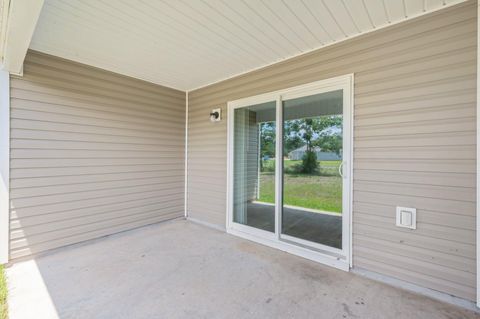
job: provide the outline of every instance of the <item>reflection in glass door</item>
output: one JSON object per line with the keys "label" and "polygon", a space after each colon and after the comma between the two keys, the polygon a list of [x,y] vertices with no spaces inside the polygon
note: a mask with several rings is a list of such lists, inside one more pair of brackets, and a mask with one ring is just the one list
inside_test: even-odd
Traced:
{"label": "reflection in glass door", "polygon": [[283,164],[282,179],[283,183],[282,228],[282,238],[306,245],[311,246],[318,244],[340,249],[342,248],[342,189],[343,183],[341,174],[343,153],[343,90],[338,90],[291,99],[283,101]]}
{"label": "reflection in glass door", "polygon": [[233,200],[233,221],[240,224],[271,232],[275,232],[275,192],[274,188],[275,172],[276,138],[276,124],[275,120],[276,110],[276,101],[264,103],[235,109],[234,114],[234,136],[233,161],[234,167]]}

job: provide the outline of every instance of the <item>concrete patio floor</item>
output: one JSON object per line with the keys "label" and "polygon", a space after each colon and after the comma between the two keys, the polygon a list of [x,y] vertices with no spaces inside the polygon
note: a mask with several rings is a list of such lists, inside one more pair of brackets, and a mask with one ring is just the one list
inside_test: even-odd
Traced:
{"label": "concrete patio floor", "polygon": [[16,263],[7,270],[10,294],[9,303],[11,319],[30,318],[227,318],[402,318],[480,318],[473,312],[383,284],[351,273],[344,272],[183,220],[177,220],[141,228],[78,245],[63,248],[35,259]]}

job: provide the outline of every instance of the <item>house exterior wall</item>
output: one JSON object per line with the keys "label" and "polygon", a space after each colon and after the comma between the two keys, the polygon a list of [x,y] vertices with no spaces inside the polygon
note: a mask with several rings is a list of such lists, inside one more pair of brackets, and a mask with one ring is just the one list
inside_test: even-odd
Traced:
{"label": "house exterior wall", "polygon": [[[191,218],[224,227],[226,219],[227,141],[227,102],[238,99],[350,73],[355,73],[354,111],[353,248],[353,266],[362,268],[474,301],[475,299],[476,265],[475,261],[476,145],[476,2],[468,2],[463,4],[350,40],[194,91],[189,92],[187,212]],[[417,229],[413,231],[395,227],[395,206],[417,207]],[[210,123],[207,116],[212,108],[221,107],[225,116],[220,123]]]}
{"label": "house exterior wall", "polygon": [[10,258],[13,259],[54,248],[177,217],[184,215],[184,163],[185,93],[35,52],[29,52],[25,61],[23,77],[11,77],[10,228]]}

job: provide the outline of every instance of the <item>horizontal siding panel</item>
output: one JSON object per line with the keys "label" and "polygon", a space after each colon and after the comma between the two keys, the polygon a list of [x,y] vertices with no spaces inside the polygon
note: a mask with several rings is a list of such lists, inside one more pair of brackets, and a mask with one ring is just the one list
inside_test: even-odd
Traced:
{"label": "horizontal siding panel", "polygon": [[168,214],[177,213],[179,217],[183,214],[182,210],[183,210],[181,202],[177,206],[167,207],[162,207],[158,205],[146,205],[108,213],[84,216],[81,216],[81,219],[74,218],[61,221],[52,221],[48,223],[40,224],[33,226],[24,226],[19,229],[12,228],[11,236],[11,240],[19,240],[27,238],[32,242],[42,242],[37,238],[44,238],[52,235],[58,232],[65,232],[69,230],[73,230],[78,227],[93,225],[102,222],[106,222],[134,216],[141,218],[142,215],[155,214],[155,213],[164,215]]}
{"label": "horizontal siding panel", "polygon": [[114,203],[101,205],[92,206],[65,211],[46,214],[28,216],[18,215],[18,214],[12,219],[10,224],[12,229],[21,229],[24,227],[35,227],[40,225],[63,221],[73,222],[84,217],[114,213],[121,210],[140,209],[144,207],[153,207],[160,210],[172,207],[179,207],[182,203],[182,198],[172,196],[169,198],[159,198],[157,197],[143,198],[136,200],[131,200],[119,201]]}
{"label": "horizontal siding panel", "polygon": [[[361,79],[359,84],[355,86],[356,93],[360,95],[378,92],[395,92],[402,88],[421,87],[419,88],[429,87],[433,84],[447,82],[457,81],[462,81],[476,75],[475,69],[472,69],[471,65],[475,63],[475,50],[470,49],[471,54],[469,60],[464,62],[445,66],[438,66],[432,69],[428,70],[417,69],[416,71],[413,71],[414,65],[410,66],[411,70],[409,73],[397,74],[388,73],[382,77],[380,77],[375,81],[373,80],[362,82]],[[411,73],[412,71],[416,73],[416,76],[412,78]],[[408,84],[405,83],[405,79],[408,79]],[[407,72],[408,68],[402,71]],[[386,70],[384,71],[388,72],[391,70]]]}
{"label": "horizontal siding panel", "polygon": [[440,107],[452,105],[458,105],[475,103],[476,99],[476,89],[463,89],[447,93],[441,92],[432,96],[426,95],[428,96],[410,98],[408,96],[397,101],[386,104],[384,103],[380,103],[356,104],[355,115],[369,115],[399,111],[416,110],[426,109],[434,107]]}
{"label": "horizontal siding panel", "polygon": [[49,205],[67,202],[88,200],[98,198],[124,195],[135,193],[148,192],[154,190],[165,190],[165,194],[175,194],[175,192],[181,192],[182,186],[182,182],[178,182],[174,183],[159,183],[133,187],[128,186],[118,186],[115,188],[93,190],[69,193],[66,192],[62,194],[54,195],[32,196],[24,198],[18,198],[14,200],[15,204],[15,209],[19,210],[26,207],[39,207],[43,205]]}
{"label": "horizontal siding panel", "polygon": [[[453,227],[428,224],[418,221],[417,222],[416,234],[433,238],[443,239],[466,244],[471,244],[475,239],[475,231],[473,230],[460,229]],[[395,217],[393,214],[389,216],[382,216],[366,214],[362,214],[356,213],[354,219],[354,223],[359,224],[364,224],[369,225],[387,230],[396,230],[395,221]],[[422,210],[418,210],[418,214],[422,214]]]}
{"label": "horizontal siding panel", "polygon": [[[466,272],[471,274],[475,274],[476,268],[472,266],[472,260],[468,258],[456,256],[452,256],[443,252],[432,251],[427,249],[398,244],[394,243],[386,245],[382,240],[374,239],[361,235],[357,235],[355,239],[356,243],[359,247],[376,247],[376,249],[382,252],[390,252],[394,251],[398,255],[418,260],[429,263],[433,263],[448,268],[448,270]],[[465,264],[470,267],[466,269]]]}
{"label": "horizontal siding panel", "polygon": [[[456,215],[455,218],[451,218],[451,213],[440,212],[436,211],[422,210],[420,214],[417,217],[417,222],[426,225],[442,225],[440,226],[455,228],[459,232],[463,232],[461,229],[475,231],[475,216]],[[386,216],[393,218],[395,217],[396,210],[396,206],[374,203],[353,202],[353,208],[354,214],[357,216],[365,214],[379,216],[383,217]]]}
{"label": "horizontal siding panel", "polygon": [[386,170],[374,170],[354,169],[354,177],[355,181],[368,181],[391,182],[409,184],[417,184],[432,185],[458,187],[466,187],[475,188],[476,184],[475,176],[470,173],[461,174],[445,172],[409,172]]}
{"label": "horizontal siding panel", "polygon": [[[136,111],[140,105],[131,103],[112,103],[112,101],[91,101],[86,98],[73,98],[70,96],[61,96],[43,93],[19,88],[15,88],[16,82],[13,82],[11,89],[11,93],[15,95],[19,101],[28,102],[26,101],[67,106],[88,109],[99,110],[112,113],[138,115]],[[171,109],[167,109],[151,106],[141,105],[141,108],[151,113],[152,117],[162,119],[163,116],[167,114],[181,114],[181,111],[175,108]],[[181,109],[181,104],[171,104]]]}
{"label": "horizontal siding panel", "polygon": [[[11,88],[25,92],[24,95],[19,94],[19,99],[34,100],[34,96],[29,97],[29,93],[39,93],[59,97],[83,101],[89,103],[97,104],[97,103],[109,105],[119,105],[119,107],[130,107],[141,105],[136,101],[127,101],[123,99],[118,99],[110,97],[106,97],[100,94],[96,95],[85,92],[80,92],[73,90],[67,90],[43,83],[36,84],[34,81],[28,81],[28,78],[22,77],[24,78],[12,78],[11,84]],[[155,103],[148,103],[142,107],[150,108],[151,107],[159,107],[159,111],[167,109],[174,111],[182,107],[181,101],[175,102],[170,101],[164,102],[159,101],[159,104],[155,105]],[[161,108],[158,106],[163,104]],[[16,92],[12,90],[14,94]]]}
{"label": "horizontal siding panel", "polygon": [[124,194],[95,198],[91,198],[87,201],[82,200],[59,203],[37,206],[32,206],[19,209],[13,209],[11,212],[11,219],[17,219],[26,218],[48,214],[61,213],[83,209],[88,209],[89,211],[96,206],[103,206],[119,203],[126,203],[136,201],[141,202],[143,200],[148,200],[155,197],[158,202],[164,202],[175,201],[182,198],[183,195],[177,191],[153,190],[155,191],[131,192]]}
{"label": "horizontal siding panel", "polygon": [[173,143],[168,145],[150,144],[142,144],[122,143],[121,138],[114,143],[111,143],[83,141],[68,141],[46,140],[22,139],[11,139],[11,149],[38,149],[83,150],[108,150],[119,151],[123,150],[128,151],[161,151],[165,146],[169,149],[179,145]]}
{"label": "horizontal siding panel", "polygon": [[471,72],[470,63],[476,63],[476,49],[471,45],[466,47],[434,55],[430,57],[422,58],[406,62],[394,64],[390,66],[386,66],[379,69],[374,69],[360,73],[356,78],[359,82],[358,86],[365,86],[374,85],[384,81],[398,81],[403,82],[405,77],[411,77],[411,73],[414,72],[419,76],[427,76],[432,73],[441,73],[437,75],[442,78],[445,70],[456,72],[459,67],[466,67],[470,69],[466,72]]}
{"label": "horizontal siding panel", "polygon": [[441,212],[450,213],[454,215],[458,215],[475,216],[475,203],[455,200],[451,200],[404,195],[380,193],[357,189],[354,194],[354,200],[359,202],[384,204],[395,203],[399,206],[408,207],[415,207],[418,209],[429,209]]}
{"label": "horizontal siding panel", "polygon": [[11,77],[11,173],[10,255],[12,259],[28,255],[164,220],[184,216],[184,163],[185,93],[165,88],[35,52],[28,52],[23,78]]}
{"label": "horizontal siding panel", "polygon": [[198,185],[192,186],[188,188],[189,191],[193,193],[197,191],[204,192],[206,187],[208,187],[208,192],[213,193],[212,196],[218,195],[218,192],[225,192],[226,182],[224,181],[209,181],[205,182],[204,183],[203,178],[191,178],[189,175],[188,179],[193,184],[200,180],[200,184]]}
{"label": "horizontal siding panel", "polygon": [[162,176],[160,177],[156,177],[136,179],[132,179],[117,181],[102,181],[94,183],[84,183],[76,184],[70,183],[66,185],[38,187],[34,187],[11,189],[10,198],[14,199],[57,194],[72,193],[96,190],[113,189],[125,187],[129,187],[134,188],[138,186],[149,185],[168,184],[178,182],[179,176],[174,176],[168,177]]}
{"label": "horizontal siding panel", "polygon": [[476,148],[473,144],[469,146],[446,146],[442,147],[434,146],[412,147],[397,147],[375,148],[368,148],[358,149],[355,155],[356,159],[386,159],[390,160],[403,159],[435,159],[440,158],[449,160],[461,158],[462,159],[470,159],[474,160],[476,157]]}
{"label": "horizontal siding panel", "polygon": [[443,79],[428,83],[427,85],[418,86],[406,85],[402,87],[393,88],[388,90],[382,90],[360,94],[356,94],[359,104],[385,102],[392,100],[400,100],[406,96],[413,97],[421,97],[427,95],[433,95],[442,92],[454,92],[458,90],[469,89],[473,89],[476,87],[475,80],[476,76],[472,75],[461,77],[450,79]]}
{"label": "horizontal siding panel", "polygon": [[354,190],[364,191],[377,193],[394,194],[418,197],[435,198],[449,200],[454,200],[475,203],[476,201],[476,193],[475,188],[468,188],[448,187],[427,185],[403,184],[399,185],[395,183],[383,182],[372,182],[356,181],[354,184]]}
{"label": "horizontal siding panel", "polygon": [[28,110],[40,112],[59,114],[64,114],[72,116],[100,119],[111,121],[118,121],[132,123],[138,123],[153,127],[153,128],[158,127],[158,123],[173,123],[178,125],[176,126],[172,125],[173,128],[177,129],[179,128],[178,124],[183,124],[180,117],[182,113],[176,114],[178,113],[169,112],[158,117],[154,116],[149,117],[148,114],[139,114],[138,109],[136,115],[130,114],[121,114],[114,111],[104,111],[96,109],[88,109],[56,104],[33,102],[35,101],[14,100],[11,105],[12,109],[24,110]]}
{"label": "horizontal siding panel", "polygon": [[128,144],[153,145],[158,145],[158,141],[165,142],[165,145],[174,146],[176,141],[177,145],[183,143],[178,134],[166,133],[163,138],[154,138],[147,136],[143,138],[139,137],[133,137],[117,136],[117,138],[113,135],[108,135],[90,134],[82,133],[60,132],[38,131],[35,130],[11,129],[11,137],[15,139],[49,140],[77,141],[84,142],[90,142],[111,143],[120,142]]}
{"label": "horizontal siding panel", "polygon": [[358,149],[366,147],[390,147],[397,146],[401,147],[416,146],[435,146],[468,145],[475,145],[476,139],[476,132],[452,132],[450,133],[424,134],[413,134],[397,136],[377,137],[369,137],[355,138],[354,143]]}
{"label": "horizontal siding panel", "polygon": [[49,168],[33,168],[11,169],[11,178],[28,178],[39,177],[60,176],[85,175],[111,173],[120,173],[124,172],[128,173],[137,172],[150,172],[153,174],[156,172],[167,172],[171,170],[177,170],[181,169],[182,165],[178,163],[174,165],[149,165],[148,167],[135,165],[115,166],[98,166],[76,167],[73,173],[71,167]]}
{"label": "horizontal siding panel", "polygon": [[23,240],[17,244],[16,243],[17,248],[11,246],[11,258],[14,259],[35,254],[41,253],[48,250],[68,245],[79,243],[84,241],[109,235],[143,226],[168,220],[179,217],[177,212],[163,216],[157,214],[154,216],[148,216],[131,221],[122,221],[114,224],[106,225],[103,227],[92,229],[83,229],[77,234],[71,234],[68,236],[30,245]]}
{"label": "horizontal siding panel", "polygon": [[[354,135],[358,140],[362,138],[375,137],[381,138],[384,137],[394,137],[403,135],[422,134],[441,134],[462,132],[463,133],[475,132],[476,128],[476,121],[470,117],[462,117],[464,118],[450,119],[442,119],[434,121],[424,120],[416,121],[412,123],[403,123],[384,125],[380,124],[371,126],[357,127],[354,130]],[[463,123],[463,126],[459,125]]]}
{"label": "horizontal siding panel", "polygon": [[67,81],[76,85],[74,88],[83,87],[89,89],[93,87],[100,89],[101,88],[103,92],[108,92],[117,97],[121,97],[125,95],[141,102],[144,100],[154,102],[159,101],[166,102],[170,98],[172,102],[178,103],[182,98],[185,93],[180,91],[174,95],[163,94],[163,95],[153,93],[146,90],[139,91],[138,89],[132,88],[131,89],[125,81],[121,87],[116,83],[111,83],[102,79],[98,79],[94,76],[80,73],[74,71],[70,68],[66,70],[61,66],[57,67],[51,65],[47,65],[41,61],[35,62],[37,61],[28,60],[24,67],[29,73],[31,75],[30,79],[36,80],[36,75],[40,81],[46,77]]}
{"label": "horizontal siding panel", "polygon": [[99,150],[69,150],[47,149],[13,149],[11,153],[13,158],[20,159],[32,159],[79,158],[101,159],[104,158],[114,159],[131,158],[135,159],[146,158],[167,158],[173,156],[177,156],[182,147],[172,146],[170,147],[165,147],[165,151],[136,151],[114,150],[109,151]]}
{"label": "horizontal siding panel", "polygon": [[57,168],[68,167],[77,167],[100,166],[110,166],[139,165],[145,166],[150,165],[173,165],[178,164],[178,158],[172,155],[165,155],[158,158],[95,158],[97,159],[83,158],[76,159],[68,158],[64,159],[60,158],[36,159],[12,159],[10,166],[12,169],[23,168],[49,168],[53,167]]}
{"label": "horizontal siding panel", "polygon": [[475,108],[473,108],[471,103],[460,105],[450,105],[443,107],[435,107],[426,109],[411,111],[412,110],[404,111],[399,111],[381,114],[358,116],[355,117],[355,126],[359,127],[377,125],[385,125],[401,123],[411,123],[420,120],[429,120],[433,121],[447,119],[465,118],[475,116]]}
{"label": "horizontal siding panel", "polygon": [[137,90],[137,91],[156,95],[158,98],[173,97],[180,100],[185,94],[185,92],[172,89],[126,76],[120,76],[116,73],[110,72],[92,72],[92,69],[97,70],[96,68],[82,64],[59,58],[45,60],[44,54],[34,51],[29,51],[29,58],[27,62],[35,63],[63,70],[67,67],[69,72],[73,72],[80,75],[85,75],[91,78],[98,79],[105,82],[111,83],[114,85],[120,85]]}
{"label": "horizontal siding panel", "polygon": [[68,115],[58,114],[54,112],[50,113],[35,111],[16,109],[11,109],[11,118],[14,119],[49,121],[57,122],[67,124],[77,124],[95,126],[102,126],[106,127],[130,129],[135,130],[151,132],[162,132],[166,133],[167,132],[157,125],[153,125],[137,123],[127,121],[110,120],[95,118],[80,117],[73,115]]}
{"label": "horizontal siding panel", "polygon": [[417,273],[418,273],[451,282],[460,286],[464,286],[472,288],[475,282],[475,274],[463,271],[460,271],[448,268],[438,264],[435,265],[436,273],[432,274],[429,270],[429,268],[432,263],[414,259],[410,259],[406,260],[403,256],[393,253],[392,251],[386,252],[371,248],[366,248],[359,246],[359,251],[367,252],[373,256],[373,258],[386,263],[390,263],[404,269],[415,269]]}
{"label": "horizontal siding panel", "polygon": [[184,178],[184,170],[171,170],[167,171],[158,171],[153,173],[151,172],[141,172],[127,173],[125,172],[106,174],[76,175],[66,176],[55,176],[31,178],[19,178],[14,180],[10,185],[11,191],[21,188],[26,188],[45,187],[59,185],[71,185],[89,183],[116,181],[123,181],[147,179],[162,177],[169,178],[171,177]]}
{"label": "horizontal siding panel", "polygon": [[[48,68],[44,67],[41,75],[31,71],[28,78],[23,78],[21,84],[14,87],[26,89],[35,87],[37,83],[41,85],[50,88],[44,92],[54,94],[57,92],[63,92],[59,94],[73,94],[73,97],[80,96],[86,96],[101,99],[109,99],[112,101],[122,101],[125,103],[129,103],[142,104],[148,106],[155,106],[158,100],[133,96],[129,94],[118,92],[113,92],[99,88],[93,85],[86,84],[85,82],[76,83],[75,78],[66,80],[61,78],[57,79],[49,77],[56,72],[48,72]],[[177,98],[176,101],[179,105],[182,98]],[[164,108],[171,108],[168,104]],[[63,73],[57,73],[57,75],[61,75]],[[24,70],[25,72],[29,72],[29,70]],[[164,103],[166,101],[160,101]]]}
{"label": "horizontal siding panel", "polygon": [[[457,296],[474,300],[475,255],[476,131],[476,36],[477,30],[476,5],[474,1],[375,32],[260,69],[189,93],[188,136],[188,188],[187,209],[190,217],[225,227],[226,202],[227,102],[238,99],[351,73],[355,76],[354,117],[353,265]],[[395,206],[417,207],[418,228],[415,232],[394,227]],[[222,108],[222,120],[217,126],[207,120],[213,106]],[[398,248],[399,256],[392,254]]]}
{"label": "horizontal siding panel", "polygon": [[355,232],[353,237],[357,234],[383,241],[387,244],[397,243],[408,246],[428,249],[439,252],[446,253],[455,256],[464,257],[470,260],[474,260],[475,246],[476,245],[457,242],[453,242],[449,240],[420,235],[414,232],[401,230],[380,229],[374,226],[358,223],[354,225]]}
{"label": "horizontal siding panel", "polygon": [[[100,126],[65,123],[45,121],[22,119],[13,119],[12,122],[17,129],[22,129],[42,131],[67,132],[76,133],[96,134],[101,135],[108,135],[130,137],[144,137],[160,138],[166,134],[171,133],[167,128],[163,132],[156,130],[150,130],[143,128],[139,129],[131,128],[117,128]],[[181,147],[179,144],[177,147]]]}
{"label": "horizontal siding panel", "polygon": [[450,160],[448,159],[433,159],[435,160],[419,159],[415,160],[411,159],[398,159],[394,161],[375,159],[366,160],[362,159],[358,159],[354,164],[354,169],[386,170],[409,171],[434,172],[465,173],[475,173],[475,160],[461,159]]}
{"label": "horizontal siding panel", "polygon": [[[448,281],[443,278],[433,277],[429,275],[426,275],[416,271],[412,271],[412,268],[403,268],[392,263],[383,262],[388,258],[382,255],[376,258],[371,258],[357,257],[358,261],[358,267],[370,270],[371,271],[383,274],[388,273],[392,277],[414,283],[422,282],[428,288],[442,292],[450,291],[452,295],[470,300],[475,298],[474,288],[454,282]],[[371,252],[370,250],[365,253]]]}

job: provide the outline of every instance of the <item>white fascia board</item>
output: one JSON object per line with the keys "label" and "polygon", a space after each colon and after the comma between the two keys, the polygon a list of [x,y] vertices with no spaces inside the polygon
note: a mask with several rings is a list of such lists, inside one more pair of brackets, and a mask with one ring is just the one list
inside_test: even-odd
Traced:
{"label": "white fascia board", "polygon": [[3,38],[0,40],[3,42],[2,63],[2,69],[12,74],[18,75],[22,75],[23,71],[23,63],[31,41],[42,8],[45,0],[11,0],[9,4],[8,13],[6,16],[7,21],[3,24],[6,29],[2,30]]}

